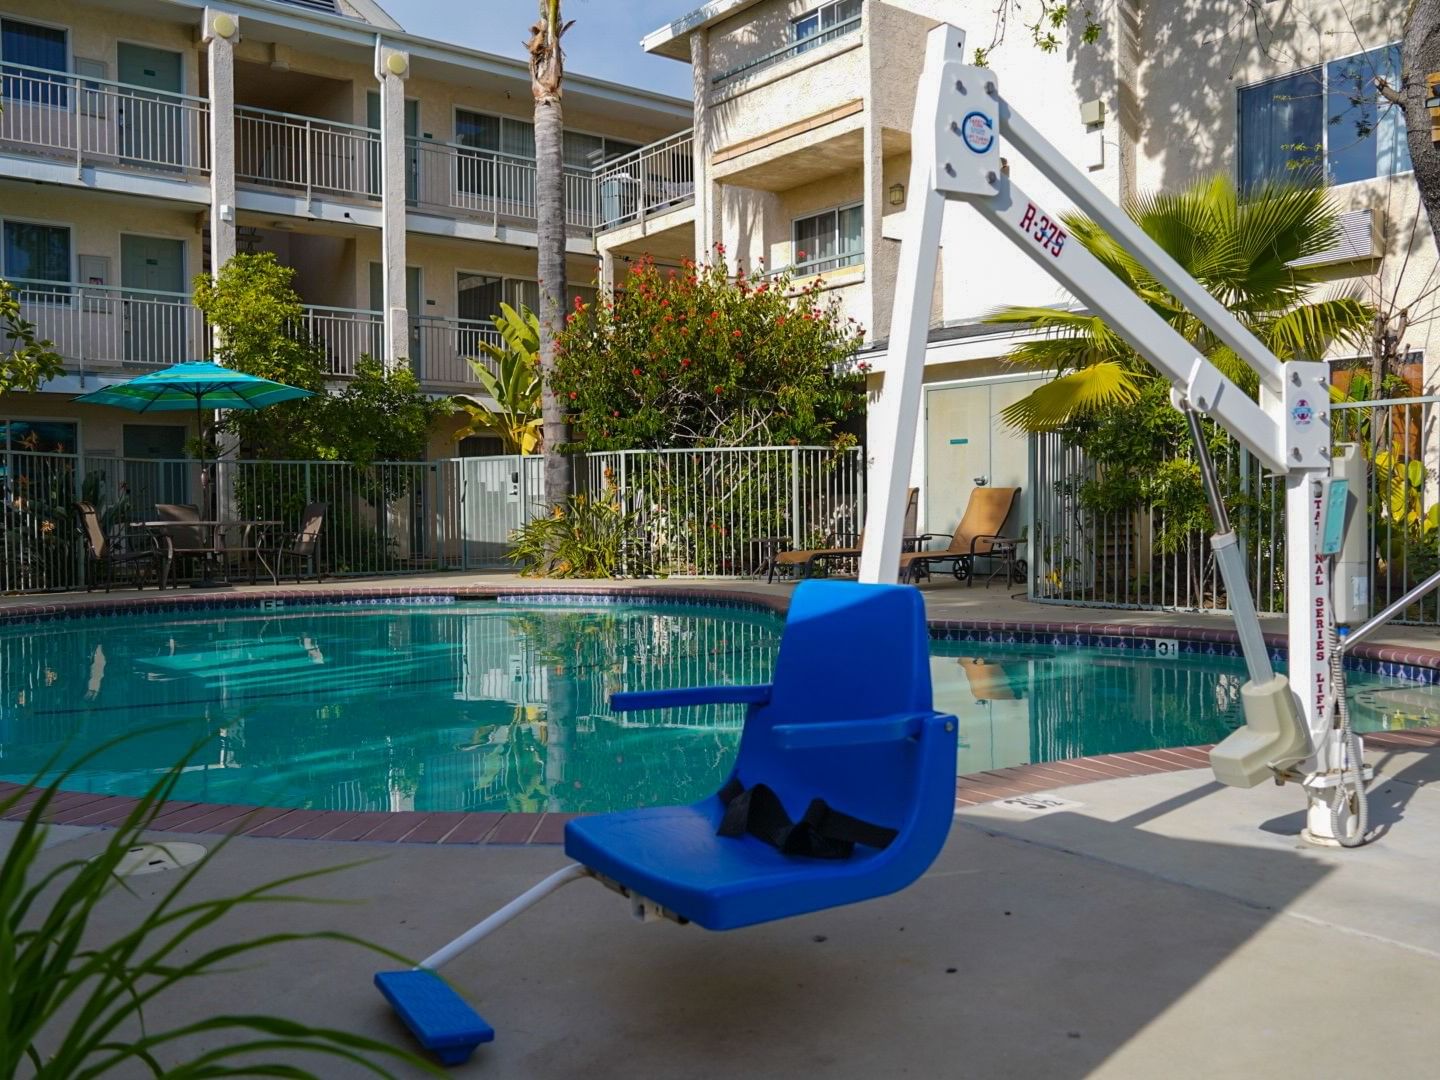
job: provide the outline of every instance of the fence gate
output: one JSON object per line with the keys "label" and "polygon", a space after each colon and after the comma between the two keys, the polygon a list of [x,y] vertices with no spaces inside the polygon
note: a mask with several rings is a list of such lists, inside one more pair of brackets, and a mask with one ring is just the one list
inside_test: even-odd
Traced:
{"label": "fence gate", "polygon": [[510,535],[533,516],[543,499],[543,457],[502,456],[495,457],[451,459],[458,500],[458,520],[452,533],[458,545],[458,565],[464,569],[512,566],[507,557]]}

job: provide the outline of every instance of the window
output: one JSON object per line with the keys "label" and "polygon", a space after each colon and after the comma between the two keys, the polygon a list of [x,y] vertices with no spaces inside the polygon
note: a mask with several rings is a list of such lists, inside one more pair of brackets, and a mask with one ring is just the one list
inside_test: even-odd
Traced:
{"label": "window", "polygon": [[602,136],[566,130],[563,135],[563,145],[564,165],[569,168],[588,170],[640,149],[640,145]]}
{"label": "window", "polygon": [[37,25],[10,18],[0,18],[0,64],[4,77],[0,79],[0,96],[8,100],[63,107],[68,107],[68,81],[63,75],[45,76],[25,68],[43,69],[61,73],[68,72],[68,42],[66,29]]}
{"label": "window", "polygon": [[863,263],[863,206],[858,204],[798,219],[794,223],[794,266],[800,274],[816,274]]}
{"label": "window", "polygon": [[1411,170],[1402,109],[1380,98],[1373,82],[1379,76],[1398,86],[1400,61],[1398,44],[1350,56],[1239,91],[1239,178],[1243,187],[1322,173],[1332,183],[1341,184],[1387,176]]}
{"label": "window", "polygon": [[831,33],[838,27],[845,26],[860,16],[862,0],[834,0],[793,20],[792,24],[794,40],[800,44],[796,52],[807,51],[836,36]]}
{"label": "window", "polygon": [[[3,225],[3,240],[0,244],[0,270],[8,279],[19,280],[26,300],[68,300],[71,275],[70,231],[68,227],[7,220]],[[55,285],[35,284],[54,281]]]}
{"label": "window", "polygon": [[59,453],[74,454],[78,449],[78,424],[74,422],[38,420],[0,419],[0,451]]}
{"label": "window", "polygon": [[456,109],[455,120],[456,142],[464,146],[500,153],[533,161],[535,156],[533,124],[523,120]]}
{"label": "window", "polygon": [[[462,321],[480,323],[488,333],[492,328],[492,318],[500,313],[500,303],[507,303],[518,312],[524,307],[538,314],[540,299],[539,283],[529,280],[460,272],[457,276],[457,315]],[[597,290],[588,286],[570,285],[568,289],[570,308],[578,296],[584,304],[593,303]]]}
{"label": "window", "polygon": [[483,152],[471,155],[461,153],[455,183],[460,191],[470,194],[517,201],[525,205],[534,205],[532,169],[517,169],[516,163],[492,155],[532,162],[535,156],[533,123],[517,119],[456,109],[455,118],[456,143]]}

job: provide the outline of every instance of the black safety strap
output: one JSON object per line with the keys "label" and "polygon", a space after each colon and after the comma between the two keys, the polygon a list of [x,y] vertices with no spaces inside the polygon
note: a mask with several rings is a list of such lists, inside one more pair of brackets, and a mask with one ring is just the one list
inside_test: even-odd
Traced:
{"label": "black safety strap", "polygon": [[721,836],[735,838],[749,834],[790,855],[829,859],[851,858],[856,843],[883,850],[896,838],[896,830],[864,821],[829,807],[822,798],[813,798],[800,822],[792,822],[778,796],[764,783],[747,788],[735,777],[718,794],[727,809],[717,832]]}

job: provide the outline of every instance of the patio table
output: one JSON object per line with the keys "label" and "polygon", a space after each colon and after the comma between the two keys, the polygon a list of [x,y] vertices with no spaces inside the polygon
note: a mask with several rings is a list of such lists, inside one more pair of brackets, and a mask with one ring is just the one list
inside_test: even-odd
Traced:
{"label": "patio table", "polygon": [[[210,558],[235,553],[250,553],[275,583],[279,583],[278,568],[267,559],[265,553],[267,530],[282,526],[283,522],[278,520],[240,519],[224,520],[214,519],[193,521],[159,520],[132,522],[130,527],[148,530],[163,535],[168,530],[194,528],[210,530],[209,540],[202,551]],[[229,529],[242,530],[242,541],[238,544],[223,543],[224,532]],[[210,580],[207,576],[202,583]]]}

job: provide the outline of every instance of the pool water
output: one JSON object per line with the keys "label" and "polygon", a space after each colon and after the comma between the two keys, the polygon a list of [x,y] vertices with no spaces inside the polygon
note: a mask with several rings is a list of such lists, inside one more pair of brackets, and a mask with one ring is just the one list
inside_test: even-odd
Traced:
{"label": "pool water", "polygon": [[[28,781],[57,753],[63,763],[125,733],[139,733],[106,750],[65,785],[72,789],[138,796],[198,743],[174,797],[195,801],[357,811],[597,811],[691,800],[717,789],[734,758],[743,717],[741,706],[710,706],[665,713],[617,716],[605,704],[612,691],[769,680],[782,622],[770,613],[682,605],[524,606],[492,600],[219,610],[57,620],[0,629],[0,780]],[[931,659],[937,707],[960,717],[960,774],[1074,756],[1214,742],[1239,722],[1238,693],[1245,673],[1237,660],[1184,656],[1168,661],[1123,650],[936,642]],[[1349,690],[1362,731],[1440,713],[1440,690],[1354,673]]]}

